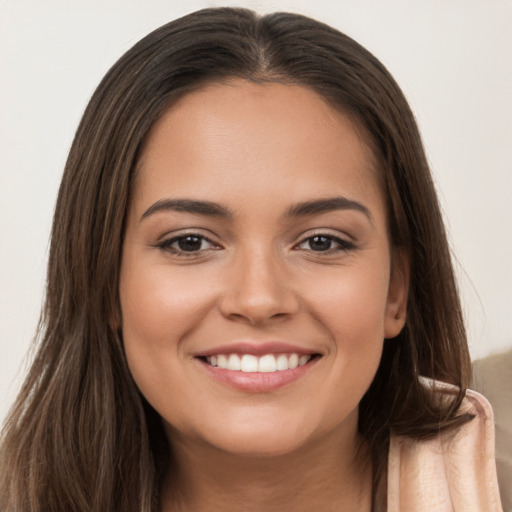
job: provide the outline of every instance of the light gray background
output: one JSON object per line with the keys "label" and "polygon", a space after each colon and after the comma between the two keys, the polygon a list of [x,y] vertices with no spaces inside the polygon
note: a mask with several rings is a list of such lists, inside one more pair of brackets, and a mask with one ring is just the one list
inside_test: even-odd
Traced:
{"label": "light gray background", "polygon": [[140,0],[0,0],[0,423],[13,400],[26,367],[25,356],[36,326],[42,299],[49,233],[54,202],[66,155],[83,109],[99,80],[118,57],[146,33],[173,18],[203,7],[225,5],[247,6],[262,12],[286,10],[307,14],[331,24],[355,38],[383,61],[402,87],[418,119],[442,201],[456,260],[473,357],[480,357],[512,346],[512,4],[511,0],[380,0],[198,1]]}

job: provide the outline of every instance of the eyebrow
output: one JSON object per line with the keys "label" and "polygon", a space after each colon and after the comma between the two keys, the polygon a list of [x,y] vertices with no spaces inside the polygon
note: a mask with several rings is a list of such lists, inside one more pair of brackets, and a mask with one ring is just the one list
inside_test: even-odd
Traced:
{"label": "eyebrow", "polygon": [[[231,218],[234,216],[232,211],[227,207],[214,202],[208,201],[185,199],[161,199],[156,202],[147,209],[141,216],[140,221],[156,213],[166,211],[172,211],[189,213],[222,218]],[[373,223],[373,218],[369,209],[361,203],[344,197],[334,197],[297,203],[289,207],[285,213],[285,217],[291,218],[319,214],[339,210],[354,210],[363,213]]]}
{"label": "eyebrow", "polygon": [[175,211],[224,218],[230,218],[234,215],[228,208],[214,202],[185,199],[161,199],[149,207],[142,215],[140,219],[141,221],[150,216],[158,212],[167,211]]}
{"label": "eyebrow", "polygon": [[292,205],[287,211],[285,215],[287,217],[296,217],[305,216],[329,212],[339,210],[354,210],[363,213],[373,224],[373,218],[371,212],[366,206],[359,202],[345,197],[339,196],[341,197],[335,197],[303,202]]}

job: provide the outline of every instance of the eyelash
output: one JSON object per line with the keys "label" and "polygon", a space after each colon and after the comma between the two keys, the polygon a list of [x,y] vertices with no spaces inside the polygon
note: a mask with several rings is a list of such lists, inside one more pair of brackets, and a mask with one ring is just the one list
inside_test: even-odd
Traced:
{"label": "eyelash", "polygon": [[185,250],[173,247],[173,244],[177,244],[182,240],[184,240],[188,238],[200,240],[199,241],[201,245],[205,242],[209,243],[212,247],[208,249],[218,248],[215,243],[205,236],[200,234],[194,233],[188,233],[173,237],[169,239],[164,240],[156,245],[160,249],[164,251],[169,252],[175,255],[180,256],[193,257],[198,255],[205,250],[185,251]]}
{"label": "eyelash", "polygon": [[[187,233],[164,240],[156,245],[160,249],[178,256],[195,257],[207,250],[215,250],[219,248],[214,242],[207,237],[203,235],[195,233]],[[302,239],[299,243],[294,246],[294,250],[300,250],[301,246],[305,244],[310,243],[316,238],[326,239],[330,244],[335,243],[338,247],[334,248],[330,247],[325,250],[316,251],[310,248],[309,251],[319,254],[331,254],[341,252],[347,252],[356,248],[353,243],[333,235],[324,233],[316,233]],[[212,246],[206,249],[188,251],[172,246],[188,238],[198,240],[202,247],[204,241]]]}
{"label": "eyelash", "polygon": [[339,252],[346,252],[355,249],[355,245],[347,240],[341,238],[330,234],[318,232],[305,238],[298,244],[294,247],[300,247],[304,244],[309,243],[316,238],[321,238],[333,243],[337,244],[338,248],[333,248],[331,247],[326,250],[316,251],[310,249],[312,253],[325,254],[331,254]]}

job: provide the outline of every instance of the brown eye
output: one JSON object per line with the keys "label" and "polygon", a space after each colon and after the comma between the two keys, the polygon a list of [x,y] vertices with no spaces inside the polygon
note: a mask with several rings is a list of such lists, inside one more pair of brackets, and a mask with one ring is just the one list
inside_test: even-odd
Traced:
{"label": "brown eye", "polygon": [[310,238],[307,242],[311,250],[316,251],[326,251],[331,249],[334,241],[330,238],[325,236],[315,236]]}
{"label": "brown eye", "polygon": [[187,236],[179,239],[174,243],[179,247],[179,249],[186,252],[192,252],[196,251],[201,250],[203,244],[203,240],[201,237],[193,236]]}
{"label": "brown eye", "polygon": [[354,248],[355,247],[352,243],[337,237],[329,235],[324,235],[320,234],[309,237],[303,240],[298,246],[299,249],[320,253],[325,252],[325,253],[329,252],[346,251]]}
{"label": "brown eye", "polygon": [[189,235],[178,236],[162,241],[158,246],[159,248],[165,251],[180,255],[199,253],[211,249],[217,248],[214,243],[205,237],[200,235],[191,234]]}

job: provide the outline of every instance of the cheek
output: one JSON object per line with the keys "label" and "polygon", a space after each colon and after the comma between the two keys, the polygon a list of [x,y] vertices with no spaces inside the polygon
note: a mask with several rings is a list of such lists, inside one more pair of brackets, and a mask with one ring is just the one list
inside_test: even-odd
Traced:
{"label": "cheek", "polygon": [[332,359],[331,374],[333,385],[329,388],[331,392],[325,400],[339,403],[339,390],[343,390],[345,404],[339,404],[343,414],[346,407],[355,407],[371,384],[380,362],[385,334],[385,320],[388,285],[387,271],[385,267],[381,268],[375,267],[360,271],[356,269],[347,269],[345,277],[334,280],[317,281],[318,287],[316,293],[310,295],[309,309],[313,312],[319,326],[323,327],[331,340]]}
{"label": "cheek", "polygon": [[181,271],[170,272],[167,266],[152,268],[140,269],[131,272],[122,274],[120,286],[121,306],[123,318],[123,331],[126,337],[132,335],[146,344],[176,342],[198,323],[213,298],[209,292],[210,288],[204,286],[204,279],[190,268],[185,268]]}
{"label": "cheek", "polygon": [[128,259],[121,273],[120,288],[123,340],[127,360],[131,373],[141,392],[156,410],[177,408],[178,404],[173,402],[181,395],[169,391],[179,384],[179,378],[183,376],[183,363],[187,356],[184,341],[200,324],[211,300],[208,288],[205,287],[203,277],[189,268],[185,268],[171,273],[167,265],[129,265]]}
{"label": "cheek", "polygon": [[175,270],[171,273],[168,265],[138,264],[144,259],[139,256],[130,260],[126,257],[121,270],[120,291],[124,347],[127,360],[131,373],[140,391],[154,408],[169,419],[176,420],[175,416],[191,398],[182,392],[176,393],[174,389],[184,390],[183,381],[188,379],[186,344],[182,342],[199,326],[211,300],[208,288],[204,286],[203,276],[193,271],[192,267]]}
{"label": "cheek", "polygon": [[309,309],[313,311],[319,322],[327,327],[333,335],[338,345],[350,344],[364,345],[366,341],[383,341],[389,280],[388,267],[384,264],[378,264],[370,266],[346,268],[340,269],[338,275],[316,275],[315,285],[307,297]]}

